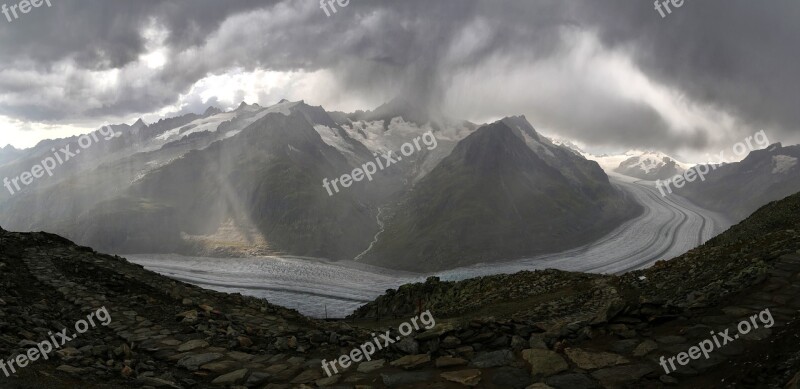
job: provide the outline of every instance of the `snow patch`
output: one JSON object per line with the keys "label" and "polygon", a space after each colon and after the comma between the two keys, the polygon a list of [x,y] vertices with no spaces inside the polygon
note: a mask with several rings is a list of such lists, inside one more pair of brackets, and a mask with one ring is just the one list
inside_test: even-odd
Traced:
{"label": "snow patch", "polygon": [[355,153],[352,149],[352,147],[343,137],[338,134],[336,129],[323,125],[316,125],[313,127],[321,137],[325,143],[335,148],[345,155],[349,155],[356,157]]}
{"label": "snow patch", "polygon": [[790,170],[797,164],[797,158],[789,156],[783,155],[778,155],[772,157],[774,165],[775,165],[772,171],[773,174],[787,173]]}

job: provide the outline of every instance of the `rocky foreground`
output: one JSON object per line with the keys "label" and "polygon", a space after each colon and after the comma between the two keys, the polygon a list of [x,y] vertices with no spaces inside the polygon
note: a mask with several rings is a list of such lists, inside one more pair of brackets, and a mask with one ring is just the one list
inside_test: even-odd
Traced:
{"label": "rocky foreground", "polygon": [[[0,359],[12,359],[63,328],[73,329],[74,323],[103,306],[111,314],[111,324],[89,329],[45,359],[32,362],[7,378],[0,371],[0,388],[311,388],[316,387],[361,388],[403,387],[412,388],[517,388],[800,387],[800,321],[796,321],[800,299],[800,195],[764,207],[747,220],[703,246],[673,260],[658,263],[651,269],[614,276],[579,274],[549,270],[488,277],[457,282],[428,281],[391,290],[344,321],[313,320],[263,300],[205,290],[151,273],[119,257],[100,254],[48,233],[13,233],[0,230]],[[328,378],[321,368],[321,359],[332,360],[416,315],[422,310],[430,310],[438,325],[412,334],[343,373]],[[675,356],[709,337],[710,331],[722,331],[767,308],[774,318],[774,326],[756,330],[667,375],[659,363],[660,356]]]}

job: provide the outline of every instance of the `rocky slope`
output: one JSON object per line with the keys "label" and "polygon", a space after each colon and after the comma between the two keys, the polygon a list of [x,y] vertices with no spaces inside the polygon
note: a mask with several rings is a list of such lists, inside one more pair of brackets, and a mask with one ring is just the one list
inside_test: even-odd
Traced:
{"label": "rocky slope", "polygon": [[[546,271],[494,276],[453,283],[429,279],[426,283],[401,287],[361,309],[349,321],[316,321],[258,299],[204,290],[151,273],[118,257],[103,255],[50,234],[0,232],[0,357],[8,360],[48,337],[48,332],[68,328],[99,307],[106,307],[111,317],[110,325],[93,328],[62,347],[47,360],[37,360],[7,378],[0,376],[3,388],[99,388],[144,387],[189,388],[239,387],[272,388],[355,387],[454,388],[473,386],[488,388],[648,388],[779,387],[800,381],[800,344],[792,341],[800,331],[797,315],[800,304],[800,193],[767,206],[725,234],[676,259],[618,277]],[[374,359],[328,379],[320,367],[321,358],[329,361],[425,310],[429,310],[438,322],[433,329],[417,331],[375,354]],[[658,366],[659,357],[683,352],[709,336],[709,331],[723,331],[769,308],[775,325],[761,328],[668,375]]]}

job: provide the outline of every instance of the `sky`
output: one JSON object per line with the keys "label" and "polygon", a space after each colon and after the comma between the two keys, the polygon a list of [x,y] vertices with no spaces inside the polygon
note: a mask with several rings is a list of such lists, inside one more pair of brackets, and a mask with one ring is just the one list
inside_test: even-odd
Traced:
{"label": "sky", "polygon": [[373,108],[400,95],[450,117],[485,123],[510,115],[524,115],[543,134],[572,140],[593,150],[620,151],[633,148],[659,150],[696,162],[763,129],[773,143],[800,144],[800,71],[797,44],[800,33],[800,1],[778,0],[763,3],[741,0],[687,1],[663,18],[650,1],[602,0],[351,0],[328,16],[317,0],[127,0],[53,0],[10,21],[0,13],[0,146],[31,147],[38,141],[92,131],[105,123],[132,123],[140,117],[148,122],[189,112],[201,113],[210,105],[229,110],[243,101],[267,106],[285,98],[343,111]]}

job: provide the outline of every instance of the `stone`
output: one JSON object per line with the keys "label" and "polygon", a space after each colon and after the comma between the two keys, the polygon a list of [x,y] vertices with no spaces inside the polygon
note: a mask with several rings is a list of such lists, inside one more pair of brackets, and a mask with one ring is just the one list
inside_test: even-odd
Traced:
{"label": "stone", "polygon": [[636,357],[642,357],[657,349],[658,349],[658,344],[650,339],[647,339],[642,342],[634,349],[633,354]]}
{"label": "stone", "polygon": [[81,352],[77,349],[73,347],[67,347],[56,351],[56,355],[61,359],[65,360],[69,360],[79,356],[81,355]]}
{"label": "stone", "polygon": [[550,350],[534,349],[527,349],[522,352],[523,357],[531,366],[531,374],[535,377],[548,377],[566,370],[570,367],[561,355]]}
{"label": "stone", "polygon": [[248,372],[248,369],[240,369],[224,375],[218,377],[212,381],[212,384],[219,385],[233,385],[243,383]]}
{"label": "stone", "polygon": [[626,340],[615,341],[611,346],[611,351],[622,354],[628,354],[632,352],[640,341],[636,339],[624,339]]}
{"label": "stone", "polygon": [[800,389],[800,371],[793,376],[793,377],[786,385],[783,389]]}
{"label": "stone", "polygon": [[303,384],[310,383],[322,378],[322,374],[320,370],[316,369],[308,369],[301,373],[290,382],[293,384]]}
{"label": "stone", "polygon": [[360,363],[357,369],[358,372],[365,373],[369,373],[373,371],[377,370],[381,368],[385,365],[385,359],[378,359],[380,360],[367,361]]}
{"label": "stone", "polygon": [[529,347],[535,349],[548,349],[546,342],[544,340],[544,334],[532,334],[529,339]]}
{"label": "stone", "polygon": [[292,357],[287,360],[287,362],[290,364],[294,365],[298,365],[302,364],[305,360],[305,358],[301,357]]}
{"label": "stone", "polygon": [[511,339],[511,343],[510,343],[512,350],[518,352],[524,349],[529,346],[528,342],[523,338],[517,335],[513,335]]}
{"label": "stone", "polygon": [[303,370],[303,368],[299,366],[290,366],[284,370],[283,370],[278,373],[274,374],[274,378],[279,381],[290,381],[296,378]]}
{"label": "stone", "polygon": [[591,375],[605,386],[610,387],[615,387],[632,383],[653,372],[653,370],[650,366],[639,364],[641,365],[632,365],[612,367],[594,371]]}
{"label": "stone", "polygon": [[389,363],[393,366],[403,368],[407,370],[415,368],[425,364],[431,361],[430,355],[426,354],[419,354],[415,355],[407,355]]}
{"label": "stone", "polygon": [[160,341],[160,343],[169,346],[177,346],[181,344],[182,343],[178,340],[174,339],[164,339]]}
{"label": "stone", "polygon": [[467,386],[477,386],[481,379],[481,371],[477,369],[471,369],[467,370],[464,370],[449,372],[440,373],[440,377],[448,381],[455,382]]}
{"label": "stone", "polygon": [[488,368],[511,365],[514,361],[514,356],[512,350],[499,350],[496,351],[477,354],[472,360],[472,365],[479,368]]}
{"label": "stone", "polygon": [[246,347],[244,348],[250,347],[254,344],[253,343],[251,339],[245,336],[241,336],[237,337],[237,339],[238,342],[241,347]]}
{"label": "stone", "polygon": [[436,368],[442,368],[467,365],[468,361],[467,360],[460,358],[448,356],[443,356],[436,359],[435,364]]}
{"label": "stone", "polygon": [[191,310],[183,312],[182,312],[176,315],[176,318],[182,318],[181,322],[189,324],[194,323],[198,320],[198,312],[195,310]]}
{"label": "stone", "polygon": [[731,316],[737,318],[746,316],[750,315],[753,311],[749,309],[734,306],[730,306],[728,307],[722,308],[722,310],[726,315]]}
{"label": "stone", "polygon": [[196,340],[191,340],[184,343],[177,347],[177,351],[181,352],[185,352],[194,350],[200,348],[204,348],[209,346],[209,343],[204,340],[198,339],[194,339]]}
{"label": "stone", "polygon": [[181,387],[176,384],[176,383],[162,379],[154,377],[141,376],[137,378],[139,382],[147,386],[158,388],[171,388],[180,389]]}
{"label": "stone", "polygon": [[629,360],[620,355],[606,352],[589,352],[583,349],[571,348],[567,348],[565,351],[566,355],[580,368],[589,370],[607,367],[627,363],[629,362]]}
{"label": "stone", "polygon": [[83,368],[80,368],[68,365],[59,365],[56,370],[59,371],[75,376],[79,376],[85,373],[87,369]]}
{"label": "stone", "polygon": [[656,337],[655,339],[658,343],[667,344],[679,344],[686,343],[687,339],[685,337],[674,335],[670,335],[666,336]]}
{"label": "stone", "polygon": [[332,386],[337,384],[341,378],[341,376],[339,375],[332,375],[334,376],[326,377],[322,378],[315,381],[316,386],[321,387],[325,387]]}
{"label": "stone", "polygon": [[217,360],[223,357],[223,355],[219,353],[207,353],[203,354],[191,354],[186,356],[182,358],[178,361],[177,365],[185,368],[191,371],[197,371],[201,365]]}
{"label": "stone", "polygon": [[223,374],[231,371],[238,367],[238,363],[231,361],[217,361],[219,362],[214,362],[202,365],[200,368],[204,370],[207,370],[217,374]]}
{"label": "stone", "polygon": [[678,385],[679,381],[675,378],[667,375],[660,375],[659,380],[663,383],[667,385]]}
{"label": "stone", "polygon": [[760,328],[752,330],[746,334],[740,335],[741,339],[752,341],[758,341],[763,340],[771,336],[773,330],[766,328]]}
{"label": "stone", "polygon": [[475,352],[473,347],[471,346],[462,346],[455,349],[456,354],[470,359],[473,357]]}
{"label": "stone", "polygon": [[531,378],[527,369],[522,369],[514,367],[500,367],[495,370],[491,377],[491,383],[500,388],[523,389],[531,382]]}
{"label": "stone", "polygon": [[268,367],[264,370],[270,374],[276,374],[285,370],[290,366],[286,364],[275,364],[268,366]]}
{"label": "stone", "polygon": [[546,384],[556,389],[595,389],[600,387],[591,378],[583,374],[571,373],[573,374],[564,374],[551,377],[545,380]]}
{"label": "stone", "polygon": [[255,357],[255,355],[250,354],[237,351],[231,351],[226,354],[228,358],[230,358],[237,361],[244,362],[253,360]]}
{"label": "stone", "polygon": [[266,382],[272,375],[268,373],[264,372],[252,372],[245,383],[245,386],[250,387],[255,387],[260,385]]}
{"label": "stone", "polygon": [[384,384],[389,387],[396,387],[415,384],[427,381],[429,381],[435,377],[432,372],[400,372],[398,373],[384,373],[380,375]]}
{"label": "stone", "polygon": [[443,339],[441,344],[443,348],[448,348],[446,349],[454,348],[458,347],[463,342],[457,337],[452,335],[448,335]]}
{"label": "stone", "polygon": [[406,337],[393,344],[394,347],[399,350],[406,354],[420,354],[420,349],[419,344],[414,338]]}
{"label": "stone", "polygon": [[415,339],[419,341],[425,341],[437,338],[444,334],[454,330],[455,328],[454,324],[447,322],[440,322],[435,325],[435,327],[422,333],[417,335]]}
{"label": "stone", "polygon": [[712,330],[711,326],[700,324],[687,328],[684,332],[683,330],[683,335],[691,339],[703,339],[707,338]]}

